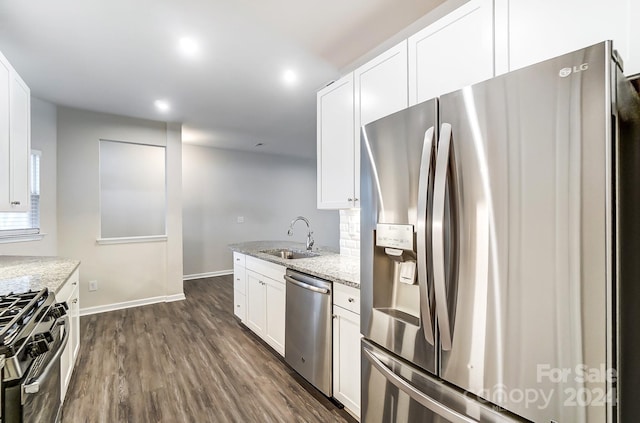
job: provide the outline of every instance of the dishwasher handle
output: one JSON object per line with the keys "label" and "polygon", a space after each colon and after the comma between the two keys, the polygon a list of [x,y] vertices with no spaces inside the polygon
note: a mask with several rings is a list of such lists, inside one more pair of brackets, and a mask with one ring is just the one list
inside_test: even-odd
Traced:
{"label": "dishwasher handle", "polygon": [[329,294],[330,290],[328,289],[316,287],[297,280],[285,274],[284,278],[286,281],[296,285],[302,288],[315,292],[323,294]]}

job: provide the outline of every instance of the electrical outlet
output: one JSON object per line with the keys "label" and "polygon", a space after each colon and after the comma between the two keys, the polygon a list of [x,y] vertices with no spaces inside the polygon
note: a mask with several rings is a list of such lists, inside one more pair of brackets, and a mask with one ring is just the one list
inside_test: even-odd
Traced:
{"label": "electrical outlet", "polygon": [[93,281],[89,281],[89,291],[97,291],[98,289],[98,281],[96,280],[91,280]]}
{"label": "electrical outlet", "polygon": [[245,220],[244,216],[238,216],[237,219],[237,223],[240,224],[244,223],[245,221]]}

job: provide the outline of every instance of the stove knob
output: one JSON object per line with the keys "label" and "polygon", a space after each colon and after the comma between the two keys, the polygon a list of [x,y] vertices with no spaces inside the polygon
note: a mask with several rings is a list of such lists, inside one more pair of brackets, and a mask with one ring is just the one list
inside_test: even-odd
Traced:
{"label": "stove knob", "polygon": [[51,332],[47,331],[37,335],[37,338],[38,340],[43,339],[49,344],[53,342],[54,341],[53,336]]}
{"label": "stove knob", "polygon": [[64,302],[62,302],[62,303],[58,303],[54,305],[51,309],[50,314],[56,319],[57,319],[67,314],[68,305]]}
{"label": "stove knob", "polygon": [[30,357],[35,359],[36,357],[49,351],[49,346],[45,339],[39,339],[31,342],[27,345],[27,352]]}

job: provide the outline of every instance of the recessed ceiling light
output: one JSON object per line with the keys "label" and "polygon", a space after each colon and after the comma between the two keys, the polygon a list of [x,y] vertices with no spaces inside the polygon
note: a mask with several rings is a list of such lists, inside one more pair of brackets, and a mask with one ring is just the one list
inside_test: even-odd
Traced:
{"label": "recessed ceiling light", "polygon": [[298,76],[296,72],[292,69],[288,69],[286,70],[285,70],[282,77],[283,81],[286,85],[291,86],[295,85],[298,81]]}
{"label": "recessed ceiling light", "polygon": [[169,103],[165,100],[156,100],[154,103],[155,106],[158,110],[162,112],[166,112],[169,111],[170,107]]}
{"label": "recessed ceiling light", "polygon": [[193,57],[197,55],[200,49],[198,43],[193,38],[187,37],[182,37],[179,41],[179,48],[183,55],[189,57]]}

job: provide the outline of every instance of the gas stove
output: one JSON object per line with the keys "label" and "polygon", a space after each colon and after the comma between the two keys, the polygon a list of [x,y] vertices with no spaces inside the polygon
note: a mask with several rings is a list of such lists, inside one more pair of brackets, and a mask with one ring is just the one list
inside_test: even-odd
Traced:
{"label": "gas stove", "polygon": [[68,319],[66,315],[67,305],[63,303],[56,303],[54,294],[45,288],[39,291],[31,291],[23,293],[16,293],[0,296],[0,356],[4,356],[4,368],[2,372],[1,407],[2,423],[18,422],[53,422],[57,420],[60,407],[60,356],[66,344],[67,336]]}

